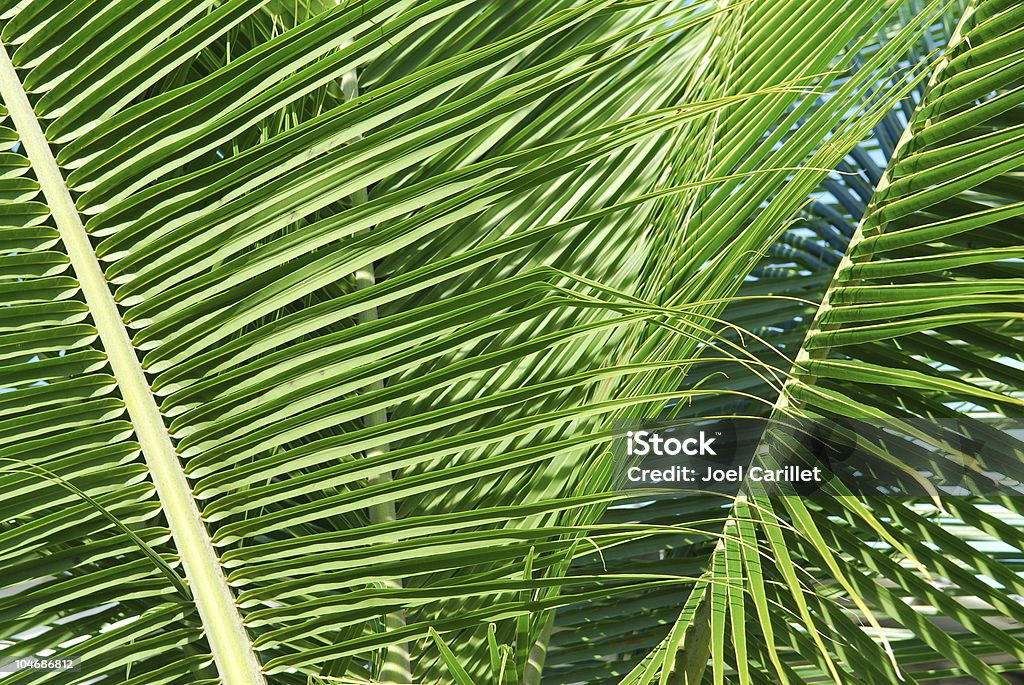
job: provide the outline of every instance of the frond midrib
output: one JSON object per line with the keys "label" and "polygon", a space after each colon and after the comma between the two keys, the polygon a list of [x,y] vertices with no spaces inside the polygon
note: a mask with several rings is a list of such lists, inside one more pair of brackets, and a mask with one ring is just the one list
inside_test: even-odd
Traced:
{"label": "frond midrib", "polygon": [[154,483],[220,675],[225,685],[265,685],[262,670],[200,513],[151,389],[74,202],[7,50],[7,46],[0,42],[0,91],[39,183],[75,273],[126,407]]}

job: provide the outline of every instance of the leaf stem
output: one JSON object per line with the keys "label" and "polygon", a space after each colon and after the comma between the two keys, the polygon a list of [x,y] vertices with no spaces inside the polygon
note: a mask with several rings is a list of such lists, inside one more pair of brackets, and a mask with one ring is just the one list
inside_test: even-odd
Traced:
{"label": "leaf stem", "polygon": [[[406,642],[388,646],[378,679],[382,683],[413,683],[409,649]],[[370,505],[368,515],[371,524],[393,521],[398,518],[394,501]],[[346,101],[354,100],[359,94],[358,74],[354,68],[343,75],[341,81],[342,98]],[[372,287],[376,282],[374,267],[371,263],[355,272],[355,287],[357,291]],[[405,628],[406,620],[404,611],[398,610],[385,615],[385,631],[390,632]],[[387,410],[382,408],[369,414],[364,421],[367,427],[381,426],[388,422]],[[359,313],[357,319],[359,325],[378,320],[377,307],[371,307]],[[368,478],[370,485],[384,484],[392,480],[392,472],[386,469]],[[351,197],[355,206],[368,202],[368,191],[364,188],[355,192]],[[389,452],[389,446],[385,444],[364,453],[366,458],[376,457]],[[368,393],[383,390],[384,380],[377,380],[362,389]],[[400,589],[404,586],[400,579],[388,579],[383,581],[385,587]],[[342,44],[341,49],[346,49],[351,43],[350,39]],[[352,237],[367,233],[368,229]]]}
{"label": "leaf stem", "polygon": [[265,685],[265,679],[231,591],[183,470],[178,456],[80,216],[5,45],[0,41],[0,91],[46,199],[124,401],[180,557],[223,685]]}

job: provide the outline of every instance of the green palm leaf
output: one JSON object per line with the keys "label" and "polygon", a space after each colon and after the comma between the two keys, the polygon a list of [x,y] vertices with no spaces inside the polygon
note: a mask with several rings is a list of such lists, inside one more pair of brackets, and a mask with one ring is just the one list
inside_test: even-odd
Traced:
{"label": "green palm leaf", "polygon": [[[1021,396],[1013,379],[1019,360],[1021,285],[1014,228],[1020,216],[1019,168],[1023,160],[1013,129],[1020,112],[1021,75],[1012,67],[1022,16],[1012,4],[981,1],[965,12],[945,58],[937,65],[923,101],[918,106],[797,355],[795,370],[775,405],[775,412],[831,416],[894,416],[968,420],[971,433],[993,437],[991,426],[1020,417]],[[787,633],[798,626],[830,636],[829,644],[819,643],[820,666],[808,672],[854,681],[871,668],[869,681],[970,675],[980,682],[1005,682],[998,672],[1021,662],[1021,642],[1002,620],[1018,621],[1019,604],[1005,601],[1002,589],[1018,585],[1012,565],[963,539],[1012,540],[1005,529],[997,537],[986,523],[1019,507],[1015,500],[943,499],[941,506],[840,497],[808,506],[791,497],[775,503],[761,497],[736,509],[738,520],[760,515],[762,534],[778,530],[775,515],[786,517],[794,531],[770,533],[764,551],[780,571],[792,563],[778,555],[785,550],[817,580],[831,585],[844,605],[813,610],[781,623]],[[728,615],[736,635],[730,648],[761,652],[761,668],[778,673],[780,645],[748,621],[741,604],[714,607],[711,619]],[[897,641],[890,645],[857,638],[857,627],[835,627],[835,619],[849,622],[850,598],[861,597],[877,617],[889,617],[909,632],[889,630]],[[753,580],[760,571],[747,564],[747,597],[759,607],[758,621],[767,622],[771,601],[802,600],[809,592],[796,575],[778,579],[790,587],[782,592]],[[719,645],[704,647],[713,656],[716,680],[722,677],[723,661],[740,655]],[[691,645],[700,629],[686,613],[676,633]],[[753,525],[743,524],[738,539],[755,549],[764,545]],[[780,653],[795,666],[810,655],[803,647],[791,653],[783,641]],[[955,669],[924,672],[915,664],[949,659]],[[707,572],[711,587],[729,580],[715,565]],[[725,541],[715,552],[715,558],[728,558],[733,541]],[[954,620],[957,630],[927,616],[932,614]],[[900,669],[886,674],[877,668],[889,660]],[[954,528],[950,515],[966,523],[967,530]],[[911,606],[920,600],[929,608],[926,614]],[[669,641],[661,648],[671,655],[676,646]],[[947,579],[940,590],[933,587],[937,577]],[[863,662],[864,649],[878,654]],[[982,577],[999,577],[995,587]]]}
{"label": "green palm leaf", "polygon": [[[549,3],[376,0],[342,2],[12,0],[1,3],[0,256],[0,451],[4,514],[0,526],[0,657],[56,653],[81,658],[80,672],[15,672],[4,681],[244,684],[326,682],[541,682],[546,653],[559,651],[556,609],[640,597],[678,607],[678,595],[694,586],[673,635],[697,678],[708,650],[720,681],[727,661],[767,658],[803,678],[809,666],[779,659],[777,645],[744,640],[747,620],[778,626],[776,639],[815,644],[810,668],[834,672],[870,661],[867,636],[851,637],[861,654],[833,653],[776,614],[778,593],[796,589],[801,617],[851,624],[828,596],[802,597],[793,568],[782,580],[753,552],[754,512],[734,520],[708,570],[699,555],[649,571],[573,572],[593,556],[676,540],[705,543],[724,512],[700,505],[659,525],[601,519],[611,501],[613,422],[714,393],[686,380],[714,344],[753,369],[763,363],[720,329],[721,315],[818,186],[927,74],[904,66],[953,3],[729,2],[558,0]],[[934,81],[825,302],[873,298],[874,284],[999,260],[998,284],[957,292],[922,276],[920,296],[897,305],[902,324],[886,309],[820,315],[807,349],[874,348],[895,336],[932,345],[928,329],[1012,351],[1017,329],[987,326],[1014,304],[1017,248],[1004,239],[1010,214],[960,211],[975,186],[1008,199],[1020,150],[1013,123],[965,139],[961,134],[1014,113],[1016,90],[980,104],[976,98],[1018,78],[1011,46],[1017,11],[988,1],[963,20],[961,41],[994,60],[991,74]],[[924,393],[963,393],[993,360],[979,353],[961,378],[896,367],[887,381]],[[793,556],[847,569],[857,562],[892,576],[888,557],[835,561],[826,551],[850,533],[837,524],[793,547]],[[862,376],[888,363],[880,356],[798,359],[817,378]],[[836,402],[835,388],[797,377],[784,397]],[[873,591],[858,567],[842,586],[886,607],[899,600],[895,590]],[[644,676],[670,673],[657,640],[637,646]],[[1001,384],[970,393],[975,402],[1017,407]],[[992,645],[1016,654],[1018,640],[966,623]],[[921,226],[906,218],[947,203],[948,221]],[[872,532],[932,521],[911,517],[873,522]],[[762,520],[777,555],[790,541]],[[802,531],[822,512],[788,512]],[[988,225],[980,245],[957,241]],[[760,676],[736,663],[741,683]],[[935,73],[953,74],[956,52]],[[916,129],[945,111],[957,116]],[[917,626],[932,648],[936,631]],[[753,578],[751,607],[741,590]]]}

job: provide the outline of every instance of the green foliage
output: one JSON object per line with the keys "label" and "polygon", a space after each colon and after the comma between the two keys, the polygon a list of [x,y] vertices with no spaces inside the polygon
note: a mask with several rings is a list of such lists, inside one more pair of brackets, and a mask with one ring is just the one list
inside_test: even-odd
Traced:
{"label": "green foliage", "polygon": [[[1008,419],[1021,414],[1021,43],[1024,15],[1013,1],[780,0],[591,0],[509,1],[9,0],[0,2],[0,142],[0,460],[0,632],[0,658],[54,651],[82,659],[78,673],[17,672],[4,683],[462,683],[889,682],[967,673],[985,683],[1024,660],[1020,636],[993,618],[1020,620],[1018,562],[971,544],[977,535],[1019,546],[1021,529],[991,502],[953,501],[944,510],[838,496],[822,504],[687,496],[628,508],[610,487],[615,420],[689,411],[975,416],[980,408]],[[915,666],[945,659],[953,665],[915,674]],[[894,112],[920,99],[908,121]],[[932,614],[958,622],[949,631]]]}

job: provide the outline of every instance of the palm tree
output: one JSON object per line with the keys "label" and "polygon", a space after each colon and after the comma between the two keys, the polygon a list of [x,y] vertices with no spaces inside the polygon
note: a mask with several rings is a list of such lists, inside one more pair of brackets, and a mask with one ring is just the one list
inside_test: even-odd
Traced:
{"label": "palm tree", "polygon": [[[992,469],[1013,467],[1022,450],[1002,429],[1021,416],[1024,113],[1024,8],[1013,0],[569,0],[525,1],[293,0],[7,0],[1,3],[0,253],[0,661],[33,655],[76,659],[76,670],[18,669],[3,682],[251,685],[301,683],[885,683],[965,676],[993,684],[1024,663],[1020,571],[1024,526],[1016,497],[884,498],[838,491],[807,501],[746,491],[733,500],[694,494],[620,493],[614,480],[616,427],[651,416],[733,414],[951,421],[969,437],[1001,445]],[[949,446],[953,437],[941,430],[915,438]]]}

